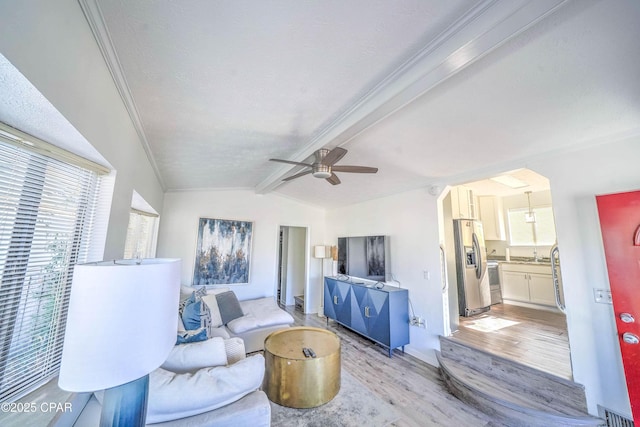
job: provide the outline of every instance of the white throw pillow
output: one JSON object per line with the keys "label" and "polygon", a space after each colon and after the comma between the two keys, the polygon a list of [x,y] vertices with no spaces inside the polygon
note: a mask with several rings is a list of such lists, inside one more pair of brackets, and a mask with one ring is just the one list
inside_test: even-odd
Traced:
{"label": "white throw pillow", "polygon": [[216,294],[208,294],[201,297],[202,301],[206,304],[209,309],[211,317],[211,325],[214,329],[223,325],[222,319],[216,298]]}
{"label": "white throw pillow", "polygon": [[184,418],[206,412],[232,403],[259,388],[263,381],[265,366],[264,356],[256,354],[227,367],[218,367],[202,369],[193,374],[177,374],[159,368],[150,374],[148,405],[146,423],[151,424]]}
{"label": "white throw pillow", "polygon": [[167,359],[161,366],[161,368],[178,373],[192,372],[205,367],[223,366],[227,364],[227,360],[224,339],[219,337],[215,337],[208,340],[184,344],[176,345],[171,351]]}

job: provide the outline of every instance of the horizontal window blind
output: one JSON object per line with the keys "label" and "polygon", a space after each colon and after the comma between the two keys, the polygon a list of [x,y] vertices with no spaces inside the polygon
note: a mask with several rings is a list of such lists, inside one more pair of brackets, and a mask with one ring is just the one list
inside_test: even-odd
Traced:
{"label": "horizontal window blind", "polygon": [[155,249],[158,215],[137,210],[131,209],[125,244],[124,259],[143,258],[152,258],[155,254]]}
{"label": "horizontal window blind", "polygon": [[86,261],[95,210],[99,177],[96,172],[11,145],[0,142],[0,402],[15,400],[57,375],[60,362],[74,264]]}

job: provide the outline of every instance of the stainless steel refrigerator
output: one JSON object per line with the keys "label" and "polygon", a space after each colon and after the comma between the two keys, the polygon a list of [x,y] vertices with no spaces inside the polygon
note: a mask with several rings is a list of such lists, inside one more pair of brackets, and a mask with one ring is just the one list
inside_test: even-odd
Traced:
{"label": "stainless steel refrigerator", "polygon": [[463,316],[472,316],[490,310],[491,300],[489,277],[487,272],[486,251],[482,223],[476,220],[462,219],[453,220],[456,256],[456,268],[458,291],[459,314]]}

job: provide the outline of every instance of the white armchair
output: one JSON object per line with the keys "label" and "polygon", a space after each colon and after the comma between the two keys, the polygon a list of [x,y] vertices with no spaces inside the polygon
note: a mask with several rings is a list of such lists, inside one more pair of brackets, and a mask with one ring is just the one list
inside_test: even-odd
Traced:
{"label": "white armchair", "polygon": [[[216,337],[208,340],[194,343],[177,345],[162,366],[150,374],[149,393],[146,424],[161,427],[196,426],[248,426],[255,427],[270,426],[271,412],[270,405],[265,393],[259,390],[263,380],[265,367],[263,355],[257,354],[246,357],[243,340],[236,338],[224,339]],[[78,427],[97,426],[99,422],[101,393],[95,393],[73,426]]]}

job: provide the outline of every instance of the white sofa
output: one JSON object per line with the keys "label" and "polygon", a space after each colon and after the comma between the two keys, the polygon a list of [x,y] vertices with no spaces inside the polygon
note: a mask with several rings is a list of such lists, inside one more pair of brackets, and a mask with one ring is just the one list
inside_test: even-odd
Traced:
{"label": "white sofa", "polygon": [[[271,408],[265,393],[259,390],[264,376],[264,357],[259,354],[246,357],[242,340],[235,338],[224,340],[218,337],[201,342],[177,345],[163,366],[150,374],[149,394],[147,413],[147,425],[162,427],[208,426],[225,427],[236,427],[240,426],[263,427],[270,426]],[[75,427],[98,427],[101,409],[101,392],[92,394],[73,425]]]}
{"label": "white sofa", "polygon": [[[237,337],[243,339],[246,352],[251,353],[263,350],[266,337],[271,333],[289,327],[295,322],[290,314],[278,307],[273,297],[262,298],[240,301],[239,302],[243,315],[225,324],[217,325],[220,321],[216,322],[210,330],[210,337],[217,337],[228,338]],[[207,289],[206,303],[215,311],[215,295],[229,291],[229,288]],[[183,286],[181,291],[183,299],[198,291],[194,288]],[[184,324],[179,321],[179,330],[184,330]]]}

